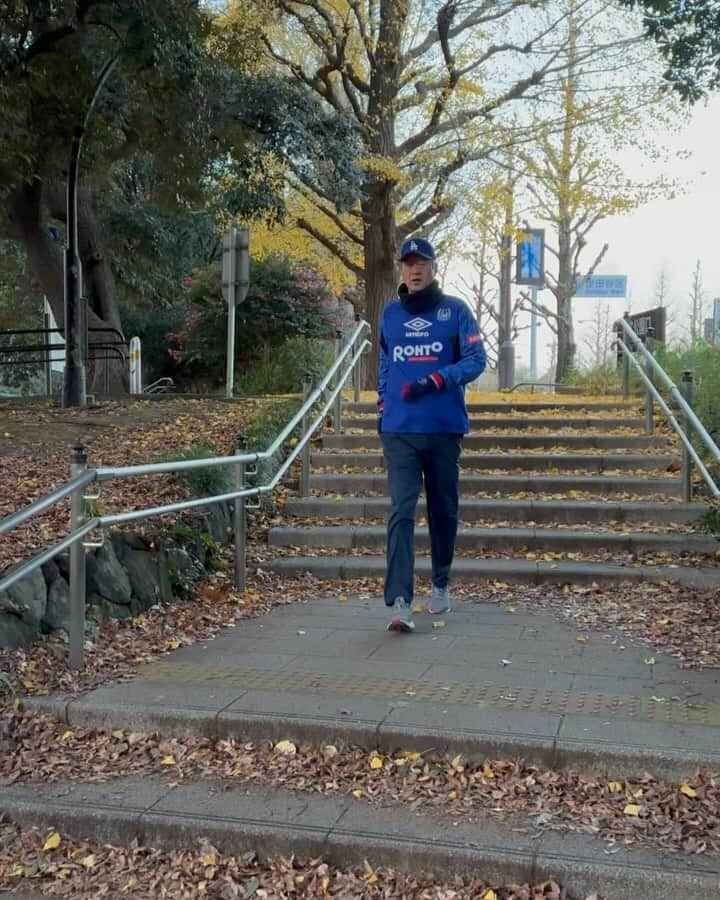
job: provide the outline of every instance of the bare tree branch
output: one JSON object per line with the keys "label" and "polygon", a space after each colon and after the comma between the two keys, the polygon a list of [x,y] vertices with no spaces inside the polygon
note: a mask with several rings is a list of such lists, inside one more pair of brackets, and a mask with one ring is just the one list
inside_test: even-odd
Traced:
{"label": "bare tree branch", "polygon": [[362,278],[364,274],[364,269],[351,260],[342,247],[317,229],[303,217],[297,220],[297,225],[307,232],[341,261],[344,266],[358,278]]}

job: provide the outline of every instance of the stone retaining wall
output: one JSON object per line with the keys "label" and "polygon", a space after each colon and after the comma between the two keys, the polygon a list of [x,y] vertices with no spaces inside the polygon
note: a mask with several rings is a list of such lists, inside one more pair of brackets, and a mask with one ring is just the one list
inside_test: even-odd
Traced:
{"label": "stone retaining wall", "polygon": [[[133,617],[156,604],[170,602],[195,582],[203,580],[206,574],[209,554],[206,541],[202,540],[201,533],[188,530],[180,537],[158,535],[152,544],[146,537],[134,533],[110,532],[101,547],[87,552],[86,585],[86,616],[95,619]],[[28,645],[41,636],[60,629],[67,630],[69,619],[68,554],[61,554],[0,594],[0,647],[16,648]],[[222,543],[232,538],[230,507],[217,505],[206,513],[204,526],[215,542]]]}

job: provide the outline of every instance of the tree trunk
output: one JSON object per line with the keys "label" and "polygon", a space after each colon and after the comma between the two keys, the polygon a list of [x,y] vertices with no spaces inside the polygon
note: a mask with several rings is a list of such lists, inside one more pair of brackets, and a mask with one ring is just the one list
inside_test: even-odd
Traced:
{"label": "tree trunk", "polygon": [[572,260],[572,240],[569,215],[563,210],[558,226],[558,283],[555,291],[557,304],[558,347],[555,379],[556,383],[562,383],[575,364],[576,350],[572,311],[572,299],[574,288],[574,276]]}
{"label": "tree trunk", "polygon": [[[105,253],[92,195],[87,191],[80,191],[78,206],[80,256],[83,266],[83,294],[88,300],[88,317],[90,354],[111,357],[89,362],[88,387],[89,392],[128,392],[127,362],[124,356],[120,357],[116,349],[104,349],[96,345],[115,343],[123,339],[114,278]],[[57,243],[52,241],[44,221],[46,208],[54,218],[62,220],[66,218],[65,193],[62,185],[45,186],[40,180],[16,189],[8,198],[7,211],[13,234],[22,244],[26,253],[30,275],[46,296],[59,328],[64,328],[64,282],[63,259]]]}
{"label": "tree trunk", "polygon": [[383,309],[388,302],[396,293],[397,287],[396,270],[397,244],[394,205],[391,198],[392,190],[386,182],[375,182],[368,190],[362,205],[364,228],[365,287],[366,317],[372,328],[372,347],[366,359],[365,372],[365,389],[374,390],[377,384],[379,353],[379,327]]}

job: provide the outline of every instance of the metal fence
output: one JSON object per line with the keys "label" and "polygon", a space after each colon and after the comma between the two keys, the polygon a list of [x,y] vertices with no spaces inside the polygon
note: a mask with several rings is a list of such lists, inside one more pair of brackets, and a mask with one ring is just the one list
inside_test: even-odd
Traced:
{"label": "metal fence", "polygon": [[[645,428],[647,435],[654,432],[654,406],[656,402],[681,440],[683,448],[681,478],[684,501],[691,502],[693,494],[692,471],[695,466],[715,499],[720,499],[720,489],[691,440],[695,433],[713,461],[720,464],[720,449],[692,409],[693,393],[693,373],[687,369],[683,374],[681,389],[677,386],[653,356],[653,336],[643,341],[625,318],[615,323],[618,336],[615,343],[622,354],[622,373],[623,393],[627,397],[629,393],[629,372],[632,365],[645,387]],[[681,424],[657,387],[656,380],[667,389],[671,398],[680,408],[683,420]]]}
{"label": "metal fence", "polygon": [[[71,502],[70,525],[67,536],[28,561],[14,568],[0,579],[0,591],[5,590],[63,551],[70,550],[69,571],[70,613],[69,630],[69,663],[72,668],[82,668],[84,659],[85,595],[85,554],[88,536],[95,530],[169,513],[226,502],[234,502],[235,585],[242,591],[245,587],[246,530],[245,512],[247,498],[272,492],[299,456],[302,462],[300,478],[301,492],[307,493],[310,461],[309,442],[332,409],[334,430],[341,431],[342,391],[352,377],[355,400],[359,399],[361,380],[361,359],[371,343],[367,338],[371,326],[365,320],[358,320],[353,333],[343,347],[341,333],[336,336],[337,358],[314,390],[306,377],[302,406],[268,448],[261,452],[249,453],[240,445],[233,456],[185,460],[131,466],[88,468],[83,445],[75,444],[71,451],[70,481],[0,522],[1,536],[69,497]],[[89,493],[90,487],[111,479],[157,475],[218,466],[232,466],[236,488],[230,492],[137,510],[85,518],[86,501],[99,497]],[[267,483],[248,488],[246,478],[258,471],[247,468],[265,460],[273,460],[299,425],[301,430],[300,437]],[[319,404],[319,412],[313,410]]]}

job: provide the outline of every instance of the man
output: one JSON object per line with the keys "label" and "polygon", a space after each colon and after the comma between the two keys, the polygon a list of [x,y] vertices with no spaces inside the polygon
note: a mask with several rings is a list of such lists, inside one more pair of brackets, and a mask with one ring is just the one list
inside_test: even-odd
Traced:
{"label": "man", "polygon": [[402,281],[396,298],[387,305],[381,319],[378,391],[379,431],[382,440],[392,508],[387,529],[387,565],[384,595],[386,605],[392,609],[389,631],[413,632],[414,530],[416,504],[424,479],[432,561],[432,596],[429,608],[431,615],[450,611],[449,578],[457,530],[459,460],[462,438],[469,430],[463,387],[485,371],[486,358],[476,322],[468,307],[458,298],[445,295],[435,279],[436,261],[434,248],[426,239],[414,238],[403,242],[400,255]]}

